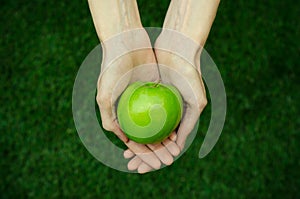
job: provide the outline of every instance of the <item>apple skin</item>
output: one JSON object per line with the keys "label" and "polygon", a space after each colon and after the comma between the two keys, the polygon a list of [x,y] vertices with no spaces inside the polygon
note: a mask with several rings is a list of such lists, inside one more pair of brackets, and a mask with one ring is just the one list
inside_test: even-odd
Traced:
{"label": "apple skin", "polygon": [[135,82],[127,87],[121,96],[118,103],[117,112],[118,120],[121,128],[128,138],[138,143],[146,144],[160,142],[170,135],[170,134],[178,125],[181,119],[183,111],[183,102],[180,93],[174,86],[151,82]]}

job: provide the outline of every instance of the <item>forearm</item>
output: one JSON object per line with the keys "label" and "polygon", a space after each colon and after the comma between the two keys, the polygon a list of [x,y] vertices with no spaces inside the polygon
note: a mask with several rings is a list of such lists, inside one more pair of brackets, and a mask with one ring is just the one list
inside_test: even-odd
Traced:
{"label": "forearm", "polygon": [[169,7],[164,23],[163,27],[169,29],[175,30],[187,36],[194,40],[202,46],[204,46],[214,20],[220,0],[172,0]]}
{"label": "forearm", "polygon": [[142,27],[139,14],[137,5],[136,0],[88,0],[90,9],[95,27],[97,33],[100,40],[103,41],[114,35],[122,32],[128,30]]}

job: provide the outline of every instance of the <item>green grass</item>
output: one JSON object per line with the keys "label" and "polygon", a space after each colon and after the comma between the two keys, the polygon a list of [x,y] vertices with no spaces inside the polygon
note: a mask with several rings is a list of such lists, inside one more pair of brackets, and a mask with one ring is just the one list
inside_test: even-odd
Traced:
{"label": "green grass", "polygon": [[[255,1],[222,1],[206,47],[220,69],[226,88],[228,100],[228,107],[226,123],[219,141],[212,152],[205,159],[198,159],[198,153],[210,118],[209,105],[203,113],[198,135],[192,145],[185,154],[170,167],[144,175],[122,173],[106,167],[91,156],[82,144],[76,132],[72,118],[71,103],[72,88],[78,68],[85,57],[99,42],[96,35],[86,1],[57,1],[33,0],[28,2],[24,1],[4,1],[1,6],[0,50],[1,62],[0,85],[1,92],[0,125],[1,134],[0,141],[1,160],[0,165],[0,198],[163,198],[299,198],[300,177],[299,94],[299,21],[299,3],[290,0],[284,1],[269,0],[261,2]],[[169,1],[150,0],[138,0],[142,19],[144,26],[161,26]]]}

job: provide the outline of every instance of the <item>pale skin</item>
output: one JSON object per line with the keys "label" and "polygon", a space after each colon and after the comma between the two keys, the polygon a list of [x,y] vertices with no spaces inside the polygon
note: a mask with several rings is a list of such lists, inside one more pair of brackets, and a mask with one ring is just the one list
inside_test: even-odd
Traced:
{"label": "pale skin", "polygon": [[[157,39],[153,50],[147,34],[142,26],[137,5],[136,0],[113,0],[109,1],[105,0],[89,0],[89,5],[97,34],[102,44],[103,52],[103,59],[97,87],[97,102],[99,106],[103,125],[105,129],[114,133],[127,145],[128,149],[124,153],[124,158],[131,158],[128,164],[128,170],[136,170],[140,173],[145,173],[160,168],[162,164],[169,165],[173,163],[174,157],[178,156],[180,152],[184,148],[186,139],[192,130],[200,115],[207,103],[205,89],[201,76],[200,63],[199,64],[201,50],[206,41],[216,14],[219,3],[219,0],[172,0],[169,7],[164,23],[163,28],[165,29]],[[148,81],[163,81],[161,82],[172,84],[178,88],[184,100],[185,111],[177,132],[173,132],[170,136],[161,143],[142,145],[129,140],[119,127],[115,111],[115,103],[118,97],[128,85],[128,84],[137,80]],[[170,45],[177,39],[181,39],[180,46],[189,49],[188,55],[192,58],[187,60],[172,52],[179,52],[180,48]],[[170,73],[164,66],[181,74],[189,86],[188,90],[179,79]],[[124,40],[116,39],[109,39],[121,33],[134,30],[134,34],[127,34]],[[116,45],[120,52],[133,51],[115,59],[114,51]],[[135,67],[141,65],[147,65],[146,71],[129,72]],[[194,49],[189,47],[190,43],[186,40],[181,38],[188,38],[196,44]],[[122,83],[117,83],[125,74],[129,74],[128,77],[122,79]]]}

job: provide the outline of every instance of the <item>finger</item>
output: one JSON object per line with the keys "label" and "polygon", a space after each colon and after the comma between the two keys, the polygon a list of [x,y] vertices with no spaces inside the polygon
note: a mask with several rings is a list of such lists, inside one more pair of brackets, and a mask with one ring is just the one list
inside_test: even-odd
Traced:
{"label": "finger", "polygon": [[172,133],[169,137],[169,139],[175,142],[177,138],[177,135],[175,131],[173,132]]}
{"label": "finger", "polygon": [[190,134],[194,127],[199,117],[200,113],[194,110],[190,107],[187,107],[185,114],[181,122],[177,132],[177,140],[176,142],[178,146],[179,146],[181,151],[184,149],[185,143],[188,136]]}
{"label": "finger", "polygon": [[134,170],[138,169],[138,168],[142,162],[142,160],[137,156],[135,156],[135,157],[131,159],[128,163],[127,168],[128,166],[128,170]]}
{"label": "finger", "polygon": [[111,107],[112,109],[111,103],[109,99],[105,99],[108,97],[106,96],[103,97],[102,95],[98,94],[97,97],[97,102],[99,106],[100,110],[101,117],[102,123],[103,128],[114,133],[116,136],[124,142],[128,142],[128,139],[124,133],[119,127],[118,123],[117,122],[113,117]]}
{"label": "finger", "polygon": [[143,163],[140,164],[138,168],[138,173],[143,174],[148,172],[152,170],[152,168],[150,166],[143,162]]}
{"label": "finger", "polygon": [[102,121],[103,128],[108,131],[112,132],[121,140],[125,143],[129,140],[125,134],[119,127],[115,122],[106,121]]}
{"label": "finger", "polygon": [[160,160],[160,161],[166,165],[171,165],[173,162],[173,158],[171,154],[169,152],[161,143],[156,143],[158,144],[149,144],[147,145],[155,154]]}
{"label": "finger", "polygon": [[125,143],[129,141],[129,140],[125,134],[120,128],[117,122],[115,120],[114,122],[114,129],[112,130],[118,138],[124,142]]}
{"label": "finger", "polygon": [[133,157],[135,155],[130,149],[126,149],[128,150],[125,150],[123,154],[124,158],[128,159]]}
{"label": "finger", "polygon": [[159,169],[161,165],[161,163],[157,156],[145,145],[141,144],[139,144],[130,140],[126,143],[125,143],[129,149],[133,152],[141,159],[150,166],[155,169]]}
{"label": "finger", "polygon": [[113,131],[116,136],[125,143],[129,141],[129,140],[122,130],[118,127],[116,127]]}
{"label": "finger", "polygon": [[174,156],[178,156],[180,153],[180,149],[178,145],[173,141],[169,139],[166,139],[162,142],[163,144],[167,149],[170,153],[171,154]]}

